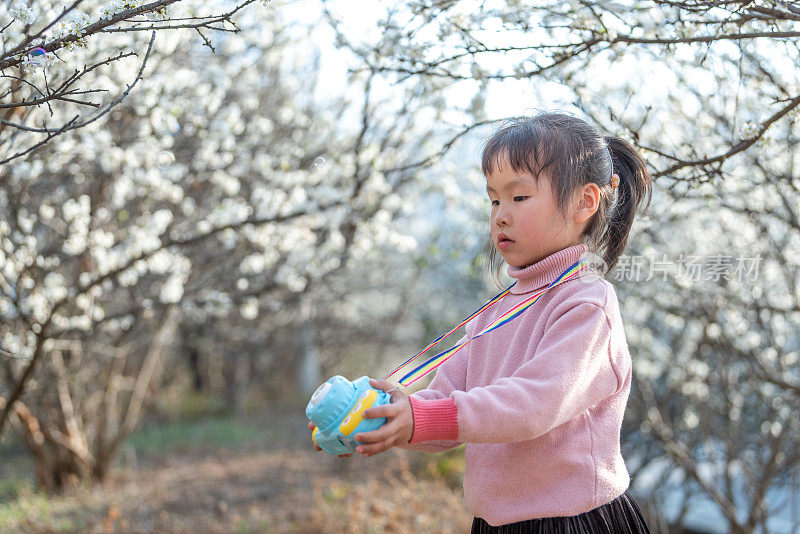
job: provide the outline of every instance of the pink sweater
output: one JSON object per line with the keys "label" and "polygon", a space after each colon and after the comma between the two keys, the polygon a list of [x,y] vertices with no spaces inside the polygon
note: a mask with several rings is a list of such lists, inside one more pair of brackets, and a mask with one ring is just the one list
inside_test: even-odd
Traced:
{"label": "pink sweater", "polygon": [[[424,452],[440,452],[466,443],[464,493],[469,511],[494,526],[535,518],[578,515],[618,498],[629,486],[630,479],[620,449],[621,426],[631,386],[632,366],[614,287],[602,277],[588,283],[579,277],[548,290],[520,316],[513,321],[473,341],[437,368],[429,387],[410,396],[415,426],[410,442],[399,447]],[[565,248],[523,269],[507,266],[507,273],[518,280],[507,296],[465,325],[467,337],[478,333],[500,315],[552,281],[587,251],[585,244]]]}

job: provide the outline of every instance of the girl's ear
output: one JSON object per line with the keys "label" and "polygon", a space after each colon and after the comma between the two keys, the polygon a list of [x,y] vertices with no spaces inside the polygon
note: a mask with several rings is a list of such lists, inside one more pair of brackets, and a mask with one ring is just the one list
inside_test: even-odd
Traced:
{"label": "girl's ear", "polygon": [[597,210],[599,206],[600,193],[598,185],[592,182],[591,182],[584,185],[580,191],[579,202],[575,213],[574,218],[577,223],[582,223],[589,219]]}

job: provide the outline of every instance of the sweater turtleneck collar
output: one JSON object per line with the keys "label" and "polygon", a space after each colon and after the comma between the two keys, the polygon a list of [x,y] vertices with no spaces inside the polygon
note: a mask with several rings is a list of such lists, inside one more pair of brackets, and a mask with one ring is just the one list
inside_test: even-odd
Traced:
{"label": "sweater turtleneck collar", "polygon": [[588,245],[581,243],[563,249],[548,256],[524,268],[519,268],[507,265],[507,274],[518,281],[510,288],[510,293],[521,294],[537,290],[547,286],[551,283],[568,268],[578,261],[584,253],[588,251]]}

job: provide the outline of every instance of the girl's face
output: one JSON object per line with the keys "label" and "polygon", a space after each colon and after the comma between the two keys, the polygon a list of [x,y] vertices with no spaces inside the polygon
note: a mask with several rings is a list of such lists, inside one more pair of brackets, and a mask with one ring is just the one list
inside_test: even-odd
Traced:
{"label": "girl's face", "polygon": [[[487,193],[491,201],[491,233],[494,246],[509,265],[520,268],[528,266],[562,249],[574,244],[580,243],[580,229],[571,222],[574,214],[570,213],[565,220],[559,212],[547,173],[540,173],[538,184],[532,174],[515,172],[506,161],[499,161],[494,173],[487,175]],[[503,241],[507,237],[510,241]]]}

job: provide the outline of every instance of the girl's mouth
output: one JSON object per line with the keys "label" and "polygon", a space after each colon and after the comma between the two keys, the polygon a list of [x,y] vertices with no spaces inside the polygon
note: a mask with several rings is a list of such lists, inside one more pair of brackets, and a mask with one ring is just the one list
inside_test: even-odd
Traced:
{"label": "girl's mouth", "polygon": [[514,244],[514,241],[507,239],[503,239],[498,242],[498,248],[503,249],[504,249],[508,248]]}

